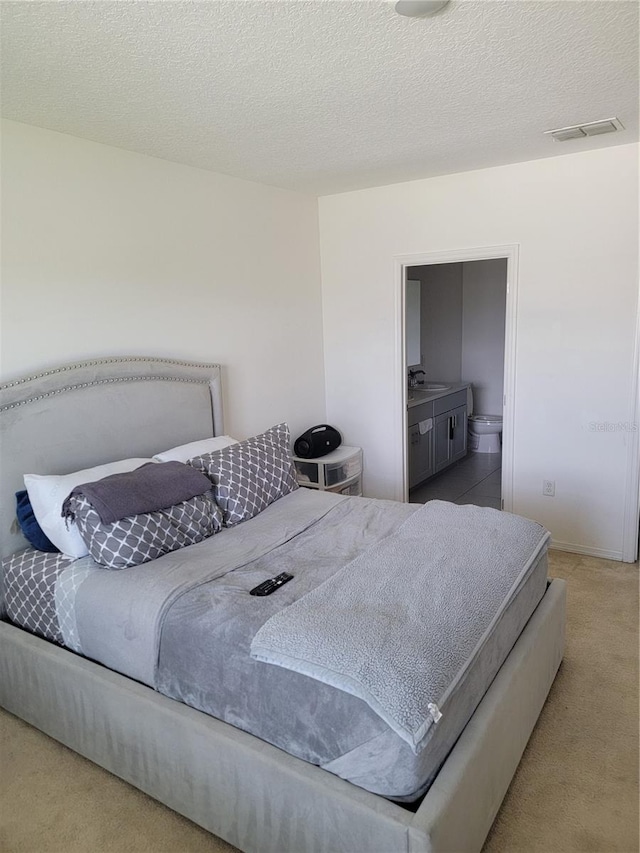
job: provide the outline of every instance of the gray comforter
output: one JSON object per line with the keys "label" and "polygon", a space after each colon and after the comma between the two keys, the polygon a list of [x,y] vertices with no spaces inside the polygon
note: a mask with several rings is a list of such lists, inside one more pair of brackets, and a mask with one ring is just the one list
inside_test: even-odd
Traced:
{"label": "gray comforter", "polygon": [[[321,766],[372,791],[398,799],[413,799],[426,789],[543,594],[546,580],[544,554],[524,581],[524,587],[512,604],[506,598],[499,631],[494,631],[471,671],[463,676],[462,688],[439,704],[444,718],[426,732],[423,750],[418,754],[365,699],[286,667],[255,660],[250,654],[252,641],[271,620],[324,585],[329,588],[365,556],[392,539],[401,524],[425,511],[418,505],[340,496],[300,489],[271,505],[254,519],[180,551],[170,553],[150,563],[117,572],[96,568],[89,557],[61,567],[54,589],[59,624],[66,645],[165,694],[256,735],[298,757]],[[295,578],[272,595],[262,598],[248,595],[251,588],[285,570]],[[467,508],[450,508],[458,521],[474,514]],[[428,528],[426,541],[433,546],[438,531]]]}
{"label": "gray comforter", "polygon": [[156,686],[160,641],[165,618],[175,603],[190,590],[215,580],[262,557],[298,536],[346,499],[336,495],[327,496],[307,490],[296,490],[294,500],[280,500],[246,524],[224,531],[202,542],[165,555],[155,560],[117,573],[101,569],[89,558],[76,561],[62,575],[57,584],[65,595],[55,596],[66,644],[85,655],[150,686]]}
{"label": "gray comforter", "polygon": [[474,652],[486,638],[498,618],[505,599],[509,598],[547,543],[549,535],[542,526],[527,519],[489,509],[432,501],[411,515],[398,530],[364,552],[332,578],[269,619],[252,640],[252,657],[308,675],[363,699],[417,753],[429,729],[441,716],[438,704],[442,704],[473,659]]}

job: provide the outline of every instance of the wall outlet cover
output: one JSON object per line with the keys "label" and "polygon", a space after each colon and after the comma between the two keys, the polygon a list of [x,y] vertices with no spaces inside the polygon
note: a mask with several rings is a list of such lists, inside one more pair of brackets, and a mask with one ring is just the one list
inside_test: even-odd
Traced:
{"label": "wall outlet cover", "polygon": [[549,480],[543,480],[542,494],[545,496],[555,496],[555,481]]}

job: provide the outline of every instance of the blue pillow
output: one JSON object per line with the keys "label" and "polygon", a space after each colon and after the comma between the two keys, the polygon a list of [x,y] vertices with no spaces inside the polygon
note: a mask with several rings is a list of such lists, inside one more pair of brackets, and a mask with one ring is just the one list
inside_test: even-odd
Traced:
{"label": "blue pillow", "polygon": [[53,553],[59,553],[59,549],[51,542],[41,528],[34,514],[28,494],[26,490],[16,492],[16,511],[17,519],[23,534],[28,541],[35,549],[46,552]]}

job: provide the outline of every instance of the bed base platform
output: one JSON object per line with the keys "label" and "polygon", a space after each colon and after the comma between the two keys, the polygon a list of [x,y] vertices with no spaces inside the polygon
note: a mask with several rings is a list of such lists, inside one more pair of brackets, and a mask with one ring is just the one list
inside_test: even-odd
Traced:
{"label": "bed base platform", "polygon": [[264,853],[337,853],[393,853],[469,853],[480,850],[506,792],[560,665],[564,646],[566,588],[563,581],[554,579],[426,795],[415,813],[292,756],[251,735],[161,695],[151,689],[4,622],[0,623],[0,706],[242,850]]}

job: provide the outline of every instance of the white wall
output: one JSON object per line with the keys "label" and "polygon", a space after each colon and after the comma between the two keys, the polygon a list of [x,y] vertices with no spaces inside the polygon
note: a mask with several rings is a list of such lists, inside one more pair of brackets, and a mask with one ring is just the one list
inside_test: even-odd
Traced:
{"label": "white wall", "polygon": [[73,360],[115,354],[147,354],[222,363],[223,368],[226,430],[242,438],[287,419],[294,435],[325,418],[317,202],[315,198],[231,178],[12,122],[3,124],[2,169],[2,312],[1,371],[4,379]]}
{"label": "white wall", "polygon": [[[602,429],[597,425],[627,423],[632,419],[633,352],[638,292],[638,144],[633,144],[320,198],[320,215],[327,419],[344,430],[346,442],[363,446],[365,453],[365,492],[372,496],[400,498],[402,477],[400,387],[394,374],[397,333],[394,257],[428,252],[520,243],[516,368],[514,510],[543,522],[562,546],[616,557],[621,555],[626,469],[635,435],[622,428]],[[556,498],[541,496],[543,478],[556,480]]]}
{"label": "white wall", "polygon": [[507,269],[507,260],[498,258],[486,260],[469,262],[462,265],[462,305],[461,376],[463,381],[473,383],[474,409],[476,413],[499,415],[503,414],[504,360]]}

